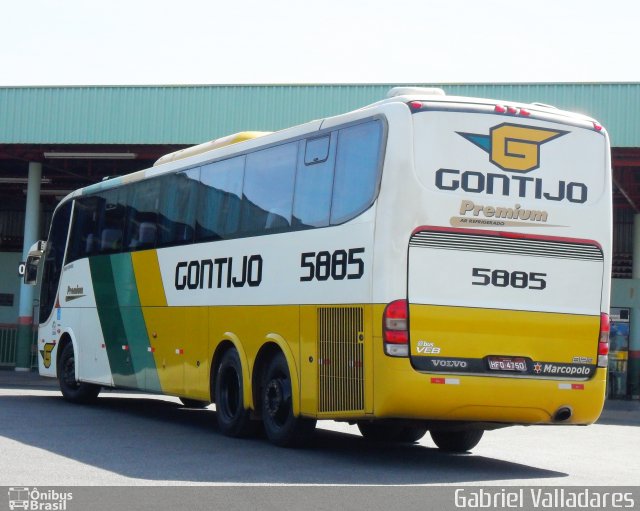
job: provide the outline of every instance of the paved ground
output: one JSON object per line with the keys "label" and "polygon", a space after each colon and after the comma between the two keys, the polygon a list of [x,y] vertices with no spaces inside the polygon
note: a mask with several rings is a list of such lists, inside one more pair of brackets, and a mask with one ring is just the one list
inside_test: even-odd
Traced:
{"label": "paved ground", "polygon": [[[600,424],[640,425],[640,401],[622,400],[608,400],[605,404],[604,410],[598,422]],[[0,388],[13,388],[36,389],[50,390],[58,388],[57,380],[50,378],[41,377],[36,371],[27,371],[23,372],[11,370],[0,370]]]}
{"label": "paved ground", "polygon": [[[640,403],[633,401],[609,401],[598,424],[585,428],[551,427],[514,427],[488,432],[472,454],[450,455],[437,450],[428,435],[414,446],[392,446],[369,443],[362,439],[354,426],[322,420],[313,443],[305,449],[279,449],[262,438],[241,440],[223,437],[217,429],[214,411],[183,408],[176,398],[151,396],[132,392],[106,392],[97,406],[76,406],[61,400],[56,380],[42,378],[34,372],[0,371],[0,491],[9,487],[54,488],[74,493],[67,511],[97,511],[117,509],[161,510],[168,509],[274,510],[289,509],[385,511],[399,506],[405,511],[435,509],[446,511],[457,509],[454,492],[464,491],[467,496],[479,491],[532,493],[541,488],[556,492],[562,489],[588,491],[599,485],[603,491],[634,492],[634,505],[640,502],[640,489],[636,486],[640,469],[640,435]],[[0,511],[7,497],[0,494]],[[530,504],[520,509],[535,509]],[[558,504],[554,509],[568,509]]]}

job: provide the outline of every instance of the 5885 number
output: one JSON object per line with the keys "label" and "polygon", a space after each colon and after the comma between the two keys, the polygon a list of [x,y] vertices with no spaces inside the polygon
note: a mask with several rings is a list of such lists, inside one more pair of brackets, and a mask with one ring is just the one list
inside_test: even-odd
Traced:
{"label": "5885 number", "polygon": [[353,248],[346,250],[341,249],[331,252],[327,251],[313,252],[306,252],[301,254],[301,268],[306,269],[308,273],[300,277],[300,281],[311,281],[315,279],[319,281],[353,279],[360,279],[364,273],[364,261],[359,255],[365,252],[365,248]]}
{"label": "5885 number", "polygon": [[542,290],[546,288],[547,284],[546,279],[547,273],[516,271],[510,272],[506,270],[481,268],[473,268],[472,275],[474,279],[472,282],[473,285],[501,287],[502,288],[510,287],[520,289]]}

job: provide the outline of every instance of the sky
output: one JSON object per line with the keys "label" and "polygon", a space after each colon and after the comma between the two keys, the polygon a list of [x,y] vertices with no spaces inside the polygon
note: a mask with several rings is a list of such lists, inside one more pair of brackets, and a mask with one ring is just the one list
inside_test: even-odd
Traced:
{"label": "sky", "polygon": [[225,0],[0,0],[0,86],[69,85],[274,84],[371,83],[420,84],[498,82],[640,82],[638,23],[640,19],[640,3],[636,0],[398,0]]}

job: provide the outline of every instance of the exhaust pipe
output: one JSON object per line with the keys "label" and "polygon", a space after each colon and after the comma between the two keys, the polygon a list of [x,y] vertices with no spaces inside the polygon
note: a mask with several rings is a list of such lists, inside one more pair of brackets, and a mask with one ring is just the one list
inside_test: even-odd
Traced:
{"label": "exhaust pipe", "polygon": [[570,407],[564,406],[565,407],[560,407],[555,413],[552,420],[555,422],[562,422],[566,421],[570,419],[572,415],[572,411]]}

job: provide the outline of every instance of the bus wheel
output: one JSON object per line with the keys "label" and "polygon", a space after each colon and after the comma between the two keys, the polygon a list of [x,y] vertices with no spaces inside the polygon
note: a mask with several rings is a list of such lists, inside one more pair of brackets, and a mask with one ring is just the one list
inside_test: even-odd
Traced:
{"label": "bus wheel", "polygon": [[201,409],[203,409],[207,407],[210,403],[206,401],[204,401],[192,399],[180,397],[179,399],[184,406],[188,408]]}
{"label": "bus wheel", "polygon": [[63,396],[68,401],[78,403],[89,403],[95,401],[100,391],[101,387],[93,384],[78,382],[76,378],[75,358],[73,345],[69,342],[64,348],[61,355],[58,367],[58,374],[59,386]]}
{"label": "bus wheel", "polygon": [[283,353],[279,353],[270,360],[264,375],[261,400],[262,414],[265,432],[271,442],[282,447],[292,447],[299,446],[307,442],[313,434],[316,424],[316,420],[293,416],[292,386],[288,366]]}
{"label": "bus wheel", "polygon": [[451,431],[441,430],[432,431],[429,432],[435,444],[442,450],[447,452],[460,453],[468,451],[477,445],[485,432],[482,430]]}
{"label": "bus wheel", "polygon": [[232,348],[224,353],[217,371],[215,385],[215,397],[217,418],[220,431],[225,435],[233,437],[247,437],[254,433],[257,424],[250,420],[250,412],[245,408],[243,398],[243,383],[241,362],[237,350]]}
{"label": "bus wheel", "polygon": [[427,428],[422,426],[411,426],[386,422],[358,422],[357,426],[364,438],[371,441],[380,442],[414,443],[421,439],[427,432]]}

